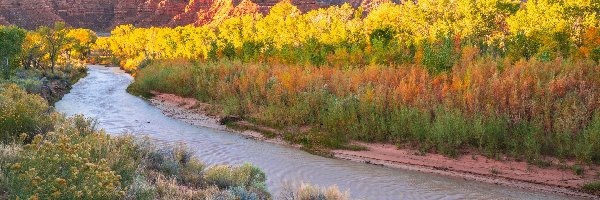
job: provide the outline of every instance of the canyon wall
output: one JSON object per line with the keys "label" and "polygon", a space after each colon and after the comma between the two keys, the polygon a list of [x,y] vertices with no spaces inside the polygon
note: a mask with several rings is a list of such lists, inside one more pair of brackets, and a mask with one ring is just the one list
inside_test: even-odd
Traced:
{"label": "canyon wall", "polygon": [[[121,24],[132,24],[138,27],[161,26],[201,25],[220,20],[227,16],[255,13],[267,14],[270,8],[281,0],[0,0],[0,25],[6,25],[11,24],[30,29],[34,29],[41,25],[50,25],[57,21],[62,21],[73,27],[89,28],[98,31],[107,31]],[[346,2],[356,7],[366,5],[362,0],[291,0],[291,2],[304,12],[333,5],[340,5]]]}

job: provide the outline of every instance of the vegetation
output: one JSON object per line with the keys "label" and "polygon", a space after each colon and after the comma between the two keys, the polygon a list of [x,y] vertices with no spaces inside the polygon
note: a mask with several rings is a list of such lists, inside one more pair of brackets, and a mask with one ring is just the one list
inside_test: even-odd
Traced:
{"label": "vegetation", "polygon": [[21,45],[23,44],[25,37],[25,31],[22,30],[15,27],[0,27],[0,46],[2,47],[0,50],[0,58],[2,58],[4,69],[5,74],[5,78],[8,78],[10,69],[10,60],[14,59],[21,51]]}
{"label": "vegetation", "polygon": [[28,31],[15,27],[0,27],[0,57],[5,60],[3,71],[4,76],[0,80],[0,198],[13,199],[272,199],[265,185],[266,177],[263,171],[249,164],[238,166],[206,166],[181,145],[174,147],[157,148],[145,140],[128,136],[112,136],[96,128],[94,121],[78,116],[68,118],[53,111],[49,103],[53,103],[62,94],[54,94],[50,99],[45,96],[47,92],[53,93],[58,88],[49,88],[59,84],[67,88],[85,73],[84,62],[91,53],[91,47],[95,44],[96,36],[94,32],[84,29],[71,29],[59,23],[52,27],[42,27],[35,31]]}
{"label": "vegetation", "polygon": [[[41,27],[35,31],[28,31],[15,27],[10,27],[0,26],[0,41],[3,47],[3,51],[0,55],[8,61],[9,70],[6,70],[7,73],[18,73],[20,69],[28,70],[35,69],[46,69],[50,68],[53,74],[56,67],[56,63],[59,62],[62,69],[72,68],[74,63],[78,61],[85,61],[89,55],[92,47],[95,43],[97,38],[96,34],[92,31],[85,29],[75,29],[67,27],[62,23],[58,23],[51,27]],[[8,76],[4,78],[8,79]]]}
{"label": "vegetation", "polygon": [[5,85],[0,88],[0,116],[0,142],[7,144],[11,142],[21,134],[23,134],[29,138],[42,132],[47,132],[52,124],[52,119],[57,117],[56,116],[47,114],[49,108],[46,101],[42,98],[36,95],[28,94],[17,86],[15,85]]}
{"label": "vegetation", "polygon": [[192,63],[181,61],[156,62],[141,70],[130,90],[139,93],[153,90],[193,97],[220,106],[225,114],[238,116],[273,127],[306,126],[312,127],[311,133],[294,136],[302,141],[324,142],[317,137],[324,134],[330,141],[321,145],[337,147],[347,140],[359,140],[373,142],[391,142],[427,150],[433,150],[449,155],[456,155],[469,148],[477,148],[491,156],[503,153],[533,161],[543,155],[548,155],[569,158],[575,157],[586,162],[599,162],[596,150],[600,145],[595,138],[600,133],[597,129],[597,105],[593,96],[597,95],[600,78],[595,64],[575,63],[559,60],[551,62],[524,61],[513,64],[483,60],[470,62],[462,62],[465,66],[456,66],[451,74],[433,75],[423,68],[412,65],[394,67],[376,66],[348,69],[320,68],[283,65],[245,64],[240,62]]}
{"label": "vegetation", "polygon": [[285,200],[312,200],[317,199],[338,200],[346,200],[350,199],[348,192],[341,192],[337,187],[333,186],[326,188],[321,188],[308,184],[302,183],[299,187],[295,188],[288,186],[285,187],[283,192],[278,197],[278,199]]}
{"label": "vegetation", "polygon": [[[39,117],[53,120],[31,120],[27,117],[19,117],[7,119],[3,117],[2,128],[11,127],[19,128],[22,124],[47,130],[33,136],[24,133],[19,135],[20,130],[3,130],[5,134],[4,140],[0,146],[0,195],[14,199],[45,199],[49,198],[58,199],[194,199],[240,199],[271,199],[264,183],[266,179],[264,173],[259,169],[248,164],[239,167],[217,166],[207,168],[183,147],[174,148],[156,149],[147,142],[136,140],[131,136],[112,137],[102,131],[96,130],[93,122],[80,116],[66,118],[56,113],[48,112],[46,103],[40,96],[27,94],[15,85],[6,85],[0,92],[3,102],[2,116],[5,110],[23,109],[24,113],[40,113]],[[24,107],[22,102],[35,102],[38,106]],[[6,121],[10,121],[17,125],[6,124]]]}
{"label": "vegetation", "polygon": [[14,83],[25,89],[30,93],[40,94],[51,103],[56,102],[68,89],[73,84],[80,78],[84,76],[86,71],[85,62],[91,51],[92,46],[95,42],[97,38],[95,33],[89,30],[67,28],[64,24],[58,23],[53,27],[41,27],[35,31],[28,31],[15,27],[10,27],[0,26],[0,45],[2,47],[0,54],[3,60],[2,65],[3,76],[0,76],[0,84],[5,83]]}
{"label": "vegetation", "polygon": [[600,5],[592,1],[527,1],[496,0],[478,1],[461,0],[406,2],[400,5],[388,3],[376,7],[365,16],[347,4],[303,13],[288,2],[280,2],[265,16],[258,14],[231,18],[219,23],[200,27],[156,28],[143,29],[126,26],[117,27],[109,38],[100,39],[97,48],[113,55],[112,59],[137,75],[131,91],[142,94],[154,90],[192,97],[217,105],[225,115],[233,115],[258,123],[284,129],[291,127],[311,127],[310,131],[291,133],[285,137],[302,144],[339,148],[351,140],[392,143],[453,156],[470,149],[477,149],[492,157],[504,154],[534,162],[547,155],[566,159],[574,158],[587,163],[599,163],[600,132],[598,128],[599,104],[596,100],[600,89],[597,54],[600,50],[600,36],[599,28]]}
{"label": "vegetation", "polygon": [[364,16],[362,10],[353,8],[348,4],[310,11],[304,14],[286,0],[275,5],[266,16],[255,14],[229,18],[221,22],[200,27],[154,28],[142,29],[127,25],[118,27],[112,31],[111,37],[101,39],[98,43],[98,49],[116,57],[115,62],[119,62],[126,70],[133,70],[148,60],[182,58],[197,60],[213,60],[221,58],[239,59],[245,62],[265,62],[304,65],[342,67],[358,67],[373,64],[390,65],[408,63],[420,64],[433,72],[447,72],[460,60],[465,49],[479,49],[475,57],[507,58],[511,61],[534,58],[541,61],[551,61],[558,57],[598,59],[600,40],[598,29],[600,12],[598,3],[589,0],[531,1],[496,0],[474,1],[469,0],[447,1],[426,0],[405,2],[399,5],[389,3],[378,6]]}
{"label": "vegetation", "polygon": [[593,182],[591,183],[586,184],[583,186],[583,190],[584,189],[588,191],[596,193],[600,193],[600,182]]}

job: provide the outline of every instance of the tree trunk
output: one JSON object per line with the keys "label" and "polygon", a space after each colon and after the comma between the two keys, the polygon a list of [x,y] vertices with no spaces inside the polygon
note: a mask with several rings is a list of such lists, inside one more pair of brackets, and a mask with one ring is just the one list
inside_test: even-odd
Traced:
{"label": "tree trunk", "polygon": [[66,52],[67,56],[67,61],[66,59],[67,64],[65,65],[67,65],[67,69],[71,70],[69,69],[71,69],[70,56],[70,51],[68,51]]}
{"label": "tree trunk", "polygon": [[56,62],[54,57],[52,55],[51,57],[51,70],[52,74],[54,74],[55,62]]}
{"label": "tree trunk", "polygon": [[31,67],[32,63],[32,59],[33,61],[32,57],[33,57],[31,53],[29,53],[28,58],[27,58],[25,63],[24,64],[25,70],[27,70]]}
{"label": "tree trunk", "polygon": [[6,68],[5,75],[6,79],[9,79],[9,72],[10,68],[9,63],[9,59],[8,57],[4,58],[7,60],[5,60]]}

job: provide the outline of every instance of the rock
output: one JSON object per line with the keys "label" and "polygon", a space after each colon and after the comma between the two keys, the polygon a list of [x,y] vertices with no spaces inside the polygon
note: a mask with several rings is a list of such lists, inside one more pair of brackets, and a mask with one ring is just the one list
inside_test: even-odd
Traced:
{"label": "rock", "polygon": [[2,25],[6,26],[10,25],[10,24],[2,14],[0,12],[0,25]]}
{"label": "rock", "polygon": [[41,85],[40,91],[36,91],[36,93],[43,97],[45,99],[51,104],[53,104],[58,101],[69,91],[70,87],[70,85],[68,81],[62,80],[51,80],[49,81],[47,80],[42,82],[42,87]]}
{"label": "rock", "polygon": [[241,120],[241,118],[236,116],[224,116],[219,119],[219,124],[221,125],[225,125],[231,123],[237,122]]}

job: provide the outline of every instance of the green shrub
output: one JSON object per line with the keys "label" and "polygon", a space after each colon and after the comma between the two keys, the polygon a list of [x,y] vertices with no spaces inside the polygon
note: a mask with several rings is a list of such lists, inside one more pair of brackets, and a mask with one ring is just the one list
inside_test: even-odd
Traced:
{"label": "green shrub", "polygon": [[[10,166],[11,170],[7,175],[10,195],[14,198],[26,199],[31,197],[45,199],[51,198],[64,199],[115,199],[123,196],[125,192],[122,183],[122,177],[115,170],[111,169],[112,165],[123,156],[131,155],[130,147],[115,148],[115,141],[103,133],[94,133],[82,136],[80,131],[73,127],[70,122],[58,127],[55,132],[49,133],[45,136],[37,135],[30,144],[24,146],[24,150],[20,152],[18,160]],[[135,167],[128,170],[135,171]],[[128,167],[124,165],[121,169]]]}
{"label": "green shrub", "polygon": [[203,185],[202,175],[204,168],[204,164],[191,154],[193,153],[180,145],[179,147],[159,149],[150,151],[145,159],[146,164],[148,169],[156,171],[162,174],[168,178],[176,178],[181,183],[187,185],[197,187]]}
{"label": "green shrub", "polygon": [[[192,87],[187,87],[188,86],[194,84],[194,78],[192,75],[192,65],[186,61],[178,61],[178,62],[154,64],[150,65],[144,69],[145,73],[138,73],[138,80],[141,80],[129,86],[128,90],[136,94],[143,95],[147,94],[150,91],[166,92],[176,94],[182,96],[193,96],[194,92]],[[186,87],[180,87],[181,85],[185,85]]]}
{"label": "green shrub", "polygon": [[518,32],[517,34],[512,36],[508,38],[507,42],[507,56],[513,60],[518,60],[522,58],[529,59],[535,55],[538,51],[540,45],[539,42],[532,38],[528,37],[522,32]]}
{"label": "green shrub", "polygon": [[598,181],[594,182],[588,183],[583,186],[583,189],[589,191],[597,193],[600,192],[600,181]]}
{"label": "green shrub", "polygon": [[482,149],[484,153],[491,157],[494,157],[500,153],[506,153],[505,151],[507,147],[507,140],[510,140],[508,133],[508,123],[506,119],[499,117],[494,116],[484,117],[483,116],[477,118],[474,122],[473,131],[477,146]]}
{"label": "green shrub", "polygon": [[270,195],[267,191],[265,183],[266,177],[264,173],[258,168],[247,163],[243,165],[235,167],[221,165],[212,167],[206,170],[204,174],[207,185],[214,185],[221,189],[228,189],[239,195],[248,195],[252,196],[256,195],[260,199],[270,198]]}
{"label": "green shrub", "polygon": [[28,93],[19,87],[13,84],[6,85],[0,85],[0,141],[5,143],[13,141],[24,132],[30,140],[35,135],[50,130],[53,124],[52,120],[58,117],[56,114],[50,114],[47,102],[39,96]]}
{"label": "green shrub", "polygon": [[600,63],[600,46],[598,47],[593,49],[591,53],[590,58],[598,63]]}
{"label": "green shrub", "polygon": [[350,199],[349,193],[340,191],[337,186],[332,186],[325,188],[321,188],[308,184],[303,183],[299,186],[301,187],[293,188],[289,186],[285,186],[282,192],[279,194],[278,199],[285,200],[346,200]]}
{"label": "green shrub", "polygon": [[433,143],[437,150],[443,154],[451,156],[455,156],[459,155],[461,148],[470,140],[470,136],[471,128],[463,115],[459,112],[455,110],[444,110],[438,109],[435,113],[435,117],[432,124],[430,136],[430,142]]}
{"label": "green shrub", "polygon": [[156,199],[157,187],[153,184],[149,183],[149,181],[141,174],[137,174],[134,178],[132,182],[129,186],[124,198],[127,199],[135,199],[139,200],[148,199],[146,200]]}
{"label": "green shrub", "polygon": [[215,185],[221,188],[229,188],[241,186],[242,187],[265,187],[261,185],[266,179],[265,174],[259,168],[255,167],[247,163],[241,166],[235,167],[224,165],[220,165],[212,167],[206,170],[205,175],[206,182],[211,185]]}
{"label": "green shrub", "polygon": [[423,46],[423,59],[422,64],[431,72],[436,73],[447,72],[451,70],[457,58],[453,49],[453,45],[452,41],[449,37],[445,37],[441,43],[435,43],[425,42]]}
{"label": "green shrub", "polygon": [[581,133],[579,137],[575,149],[575,154],[578,159],[590,163],[600,163],[600,115],[596,115],[590,123],[584,130],[582,134]]}

